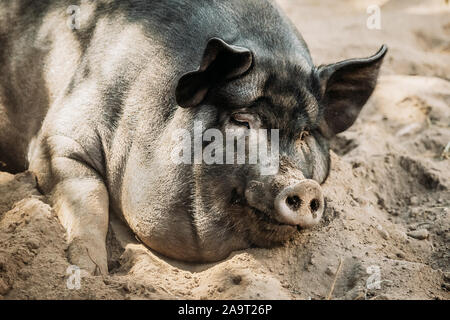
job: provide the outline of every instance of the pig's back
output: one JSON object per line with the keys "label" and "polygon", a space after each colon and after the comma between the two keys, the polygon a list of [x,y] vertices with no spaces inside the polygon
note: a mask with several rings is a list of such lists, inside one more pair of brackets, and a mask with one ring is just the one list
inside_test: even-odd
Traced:
{"label": "pig's back", "polygon": [[0,161],[7,164],[6,170],[13,172],[21,171],[27,168],[26,150],[30,140],[38,131],[49,104],[48,91],[45,86],[45,76],[43,68],[48,50],[45,46],[46,40],[39,41],[39,26],[46,9],[52,1],[27,1],[17,0],[13,1],[4,0],[0,2],[0,131]]}
{"label": "pig's back", "polygon": [[[49,108],[60,108],[67,96],[80,94],[75,90],[88,81],[97,87],[100,94],[89,100],[104,99],[110,88],[114,88],[116,96],[126,96],[134,88],[122,85],[123,80],[135,80],[143,70],[151,75],[145,79],[145,91],[148,96],[141,96],[159,109],[164,102],[163,110],[153,110],[155,115],[167,118],[170,110],[175,108],[173,92],[177,80],[182,74],[198,67],[207,40],[212,37],[219,37],[234,44],[250,47],[257,56],[272,55],[274,47],[280,52],[288,52],[303,45],[289,24],[269,1],[255,0],[208,0],[188,1],[184,0],[122,1],[87,1],[74,8],[71,0],[17,0],[13,1],[3,0],[0,4],[0,71],[4,76],[0,77],[0,160],[6,162],[19,171],[27,168],[27,152],[29,143],[38,133]],[[109,113],[126,112],[126,110],[105,110]],[[260,29],[265,25],[274,26],[269,30]],[[93,107],[91,113],[102,113]]]}

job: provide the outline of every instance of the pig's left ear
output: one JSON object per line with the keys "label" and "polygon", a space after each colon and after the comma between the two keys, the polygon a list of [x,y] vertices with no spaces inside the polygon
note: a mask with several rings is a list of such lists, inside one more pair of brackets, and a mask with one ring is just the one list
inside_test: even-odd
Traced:
{"label": "pig's left ear", "polygon": [[251,51],[245,48],[227,44],[226,42],[218,38],[211,38],[208,42],[204,51],[201,63],[197,70],[184,74],[180,79],[176,88],[175,94],[177,103],[182,107],[192,107],[201,103],[206,96],[211,87],[221,82],[235,78],[243,74],[249,70],[252,64],[253,58]]}
{"label": "pig's left ear", "polygon": [[321,97],[321,103],[324,107],[324,118],[321,127],[325,134],[330,136],[341,132],[347,129],[354,123],[362,108],[374,90],[377,80],[379,71],[383,58],[387,52],[387,48],[384,44],[377,53],[369,58],[355,59],[351,59],[329,65],[317,67],[316,75],[319,81]]}

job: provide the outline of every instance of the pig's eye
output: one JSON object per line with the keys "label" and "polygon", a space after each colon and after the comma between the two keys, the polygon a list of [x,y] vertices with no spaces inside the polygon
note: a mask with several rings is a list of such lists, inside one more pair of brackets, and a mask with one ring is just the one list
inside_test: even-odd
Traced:
{"label": "pig's eye", "polygon": [[252,118],[251,116],[246,114],[241,114],[237,113],[231,115],[231,122],[236,125],[245,127],[248,129],[250,129],[250,122]]}

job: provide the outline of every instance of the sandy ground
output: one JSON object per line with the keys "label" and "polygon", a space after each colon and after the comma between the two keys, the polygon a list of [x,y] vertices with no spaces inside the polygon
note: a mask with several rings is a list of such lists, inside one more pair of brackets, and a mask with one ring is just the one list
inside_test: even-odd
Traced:
{"label": "sandy ground", "polygon": [[[161,257],[140,245],[122,224],[112,218],[108,241],[110,275],[106,276],[82,276],[78,290],[71,274],[66,254],[65,234],[52,209],[36,188],[34,176],[27,172],[15,176],[0,172],[0,299],[159,299],[163,298],[212,299],[364,299],[449,299],[450,281],[450,153],[445,148],[450,141],[450,6],[443,0],[414,1],[410,0],[383,1],[345,0],[278,0],[304,36],[317,65],[351,57],[371,55],[384,42],[391,48],[384,64],[378,88],[353,127],[335,139],[331,174],[324,187],[328,205],[323,222],[313,230],[304,231],[284,246],[272,249],[252,249],[236,252],[223,262],[205,265],[184,264]],[[381,30],[366,29],[367,6],[374,3],[381,5]]]}

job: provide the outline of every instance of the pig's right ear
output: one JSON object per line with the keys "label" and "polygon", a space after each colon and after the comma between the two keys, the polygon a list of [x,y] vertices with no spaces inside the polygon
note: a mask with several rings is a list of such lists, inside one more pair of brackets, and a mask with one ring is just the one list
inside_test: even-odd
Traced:
{"label": "pig's right ear", "polygon": [[222,40],[217,38],[213,38],[208,41],[202,60],[198,69],[194,71],[184,74],[179,81],[175,93],[177,103],[182,107],[192,107],[201,103],[206,96],[210,88],[218,83],[232,79],[242,75],[251,68],[253,59],[252,54],[248,49],[228,44]]}

